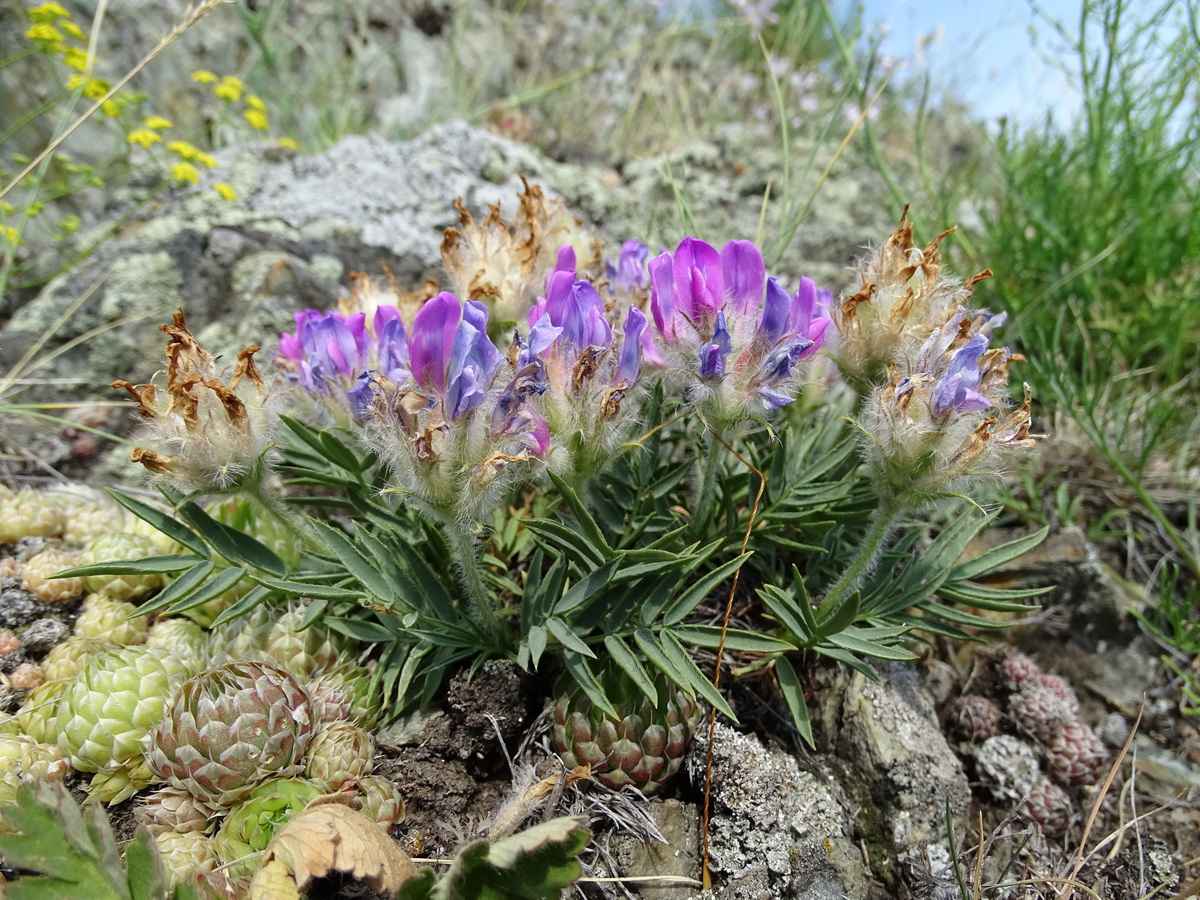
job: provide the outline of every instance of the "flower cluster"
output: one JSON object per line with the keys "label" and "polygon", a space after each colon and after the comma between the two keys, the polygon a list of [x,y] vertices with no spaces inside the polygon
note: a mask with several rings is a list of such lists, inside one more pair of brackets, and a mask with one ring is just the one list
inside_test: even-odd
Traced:
{"label": "flower cluster", "polygon": [[263,459],[272,444],[276,420],[274,403],[252,356],[262,348],[252,345],[239,353],[231,375],[219,370],[215,359],[196,342],[181,310],[175,313],[173,324],[159,326],[166,335],[167,382],[164,391],[154,384],[135,385],[127,381],[116,381],[110,386],[124,389],[138,402],[138,412],[150,427],[150,438],[171,450],[169,455],[154,449],[135,447],[130,458],[155,474],[166,476],[185,490],[204,493],[223,492],[261,480]]}
{"label": "flower cluster", "polygon": [[511,466],[539,460],[568,477],[588,478],[602,467],[635,406],[628,398],[640,375],[646,318],[639,308],[628,308],[622,328],[615,330],[596,287],[577,277],[573,248],[562,247],[544,293],[527,312],[528,334],[517,331],[506,357],[489,336],[490,310],[479,300],[462,301],[447,291],[427,299],[410,318],[411,302],[359,275],[348,298],[337,311],[296,313],[296,332],[283,334],[279,349],[285,367],[307,393],[320,398],[338,421],[359,423],[390,465],[400,488],[418,499],[443,522],[472,527],[506,482]]}
{"label": "flower cluster", "polygon": [[628,306],[620,332],[615,334],[599,292],[593,284],[577,277],[574,249],[566,246],[559,251],[558,262],[545,281],[545,297],[540,297],[526,315],[530,329],[527,340],[520,341],[516,367],[538,385],[538,408],[545,417],[547,430],[557,449],[551,464],[570,479],[585,480],[595,474],[610,457],[623,423],[632,417],[635,408],[625,402],[641,373],[647,319],[640,308]]}
{"label": "flower cluster", "polygon": [[789,294],[776,278],[767,278],[762,254],[751,241],[731,241],[719,252],[706,242],[686,237],[673,253],[664,252],[648,263],[652,315],[666,354],[665,362],[685,374],[688,394],[708,421],[729,424],[792,402],[802,371],[801,363],[812,358],[820,347],[830,319],[819,314],[829,296],[818,290],[811,279],[802,278],[796,294]]}
{"label": "flower cluster", "polygon": [[953,229],[940,234],[922,249],[915,245],[906,206],[900,223],[878,251],[864,258],[857,267],[859,287],[831,309],[837,333],[835,359],[842,376],[862,395],[888,376],[890,363],[922,342],[929,333],[943,324],[969,299],[974,284],[992,274],[985,271],[961,284],[943,276],[939,244]]}
{"label": "flower cluster", "polygon": [[[874,273],[889,290],[881,292],[871,283],[842,303],[835,357],[851,382],[869,376],[878,359],[887,358],[887,379],[870,390],[862,420],[865,453],[884,499],[897,505],[919,506],[950,490],[965,476],[988,473],[997,451],[1031,450],[1036,436],[1030,433],[1031,392],[1026,384],[1023,403],[1010,411],[1006,387],[1009,362],[1019,358],[1006,347],[989,348],[992,333],[1005,322],[1005,316],[967,308],[974,284],[991,273],[981,273],[960,286],[941,278],[935,240],[924,252],[911,247],[911,226],[905,218],[897,231],[863,270]],[[873,296],[887,298],[885,303],[864,299]],[[872,310],[869,316],[860,315],[864,308]]]}

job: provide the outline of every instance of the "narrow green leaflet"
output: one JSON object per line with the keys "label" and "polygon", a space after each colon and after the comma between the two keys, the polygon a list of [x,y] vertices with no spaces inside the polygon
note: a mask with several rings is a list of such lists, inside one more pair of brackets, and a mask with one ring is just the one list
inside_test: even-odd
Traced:
{"label": "narrow green leaflet", "polygon": [[955,565],[951,571],[948,580],[955,581],[970,580],[981,576],[1020,557],[1042,543],[1050,529],[1046,527],[1027,536],[1004,543],[983,553],[971,560]]}
{"label": "narrow green leaflet", "polygon": [[738,720],[731,707],[706,676],[701,672],[685,649],[669,630],[664,629],[661,633],[663,650],[677,670],[681,672],[698,694],[725,716],[736,724]]}
{"label": "narrow green leaflet", "polygon": [[595,654],[588,645],[573,632],[566,623],[556,617],[550,617],[546,623],[546,628],[566,649],[590,658],[596,658]]}
{"label": "narrow green leaflet", "polygon": [[586,541],[602,559],[606,558],[612,553],[612,549],[595,520],[589,513],[576,492],[563,480],[551,470],[547,468],[547,474],[557,490],[570,507],[575,516],[581,534]]}
{"label": "narrow green leaflet", "polygon": [[54,574],[50,578],[84,577],[94,575],[116,574],[169,573],[179,572],[209,561],[203,557],[190,555],[162,555],[131,560],[115,560],[67,569]]}
{"label": "narrow green leaflet", "polygon": [[107,488],[107,493],[120,504],[136,516],[145,521],[174,541],[199,555],[207,557],[209,553],[208,547],[202,539],[192,531],[180,523],[175,518],[164,512],[112,488]]}
{"label": "narrow green leaflet", "polygon": [[553,612],[558,615],[562,615],[592,598],[595,594],[609,583],[616,568],[621,560],[620,556],[615,556],[602,566],[592,571],[585,577],[572,586],[553,607]]}
{"label": "narrow green leaflet", "polygon": [[663,614],[663,624],[670,626],[683,621],[716,587],[734,574],[753,554],[748,552],[738,556],[713,570],[682,593],[678,599],[667,607]]}
{"label": "narrow green leaflet", "polygon": [[149,601],[138,607],[133,615],[142,616],[159,611],[187,596],[205,582],[216,568],[215,563],[210,560],[203,560],[170,583],[167,587]]}
{"label": "narrow green leaflet", "polygon": [[231,562],[244,563],[278,577],[284,577],[287,573],[287,566],[276,554],[263,544],[242,531],[229,527],[214,519],[195,504],[189,502],[180,507],[179,514],[190,525],[220,554]]}
{"label": "narrow green leaflet", "polygon": [[[759,633],[730,628],[725,631],[724,650],[735,652],[762,653],[774,653],[790,651],[798,649],[795,645],[783,640]],[[670,630],[681,641],[695,646],[714,649],[720,646],[722,629],[718,626],[702,625],[677,625]]]}
{"label": "narrow green leaflet", "polygon": [[616,664],[628,675],[651,702],[656,709],[659,701],[657,688],[636,655],[623,640],[613,635],[607,635],[604,639],[605,647]]}
{"label": "narrow green leaflet", "polygon": [[239,583],[246,574],[246,569],[235,567],[220,572],[207,584],[193,592],[189,595],[176,601],[167,611],[172,614],[186,611],[203,605],[227,592]]}
{"label": "narrow green leaflet", "polygon": [[329,548],[342,563],[350,574],[362,584],[365,589],[377,598],[385,602],[390,602],[395,599],[395,592],[392,586],[366,559],[343,532],[323,522],[314,521],[313,524]]}
{"label": "narrow green leaflet", "polygon": [[774,663],[774,670],[783,696],[797,729],[808,746],[815,749],[815,741],[802,684],[790,660],[785,656],[779,656]]}

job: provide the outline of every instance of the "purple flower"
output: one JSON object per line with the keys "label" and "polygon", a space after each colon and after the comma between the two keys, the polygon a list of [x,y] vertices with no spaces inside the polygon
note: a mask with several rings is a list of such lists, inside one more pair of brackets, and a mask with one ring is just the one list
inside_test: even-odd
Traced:
{"label": "purple flower", "polygon": [[302,385],[307,389],[322,392],[328,391],[331,380],[352,377],[365,365],[368,340],[365,329],[365,314],[360,313],[348,317],[334,312],[322,314],[314,309],[295,314],[297,330],[295,335],[286,333],[280,336],[280,353],[287,359],[300,363]]}
{"label": "purple flower", "polygon": [[409,340],[409,355],[413,378],[419,386],[443,397],[446,390],[446,372],[462,312],[458,299],[452,293],[442,292],[425,303],[416,314]]}
{"label": "purple flower", "polygon": [[637,307],[629,307],[623,331],[623,339],[620,357],[614,378],[614,385],[632,386],[637,380],[641,371],[643,352],[642,338],[648,324],[645,314]]}
{"label": "purple flower", "polygon": [[726,320],[724,312],[719,312],[711,341],[702,349],[700,359],[700,374],[702,378],[720,378],[724,376],[726,359],[732,347],[732,341],[726,325]]}
{"label": "purple flower", "polygon": [[943,418],[952,412],[959,415],[988,408],[994,404],[976,390],[981,380],[980,360],[989,343],[985,336],[977,334],[964,346],[955,352],[946,371],[937,379],[933,391],[933,413],[936,418]]}
{"label": "purple flower", "polygon": [[740,316],[754,317],[763,298],[765,274],[765,264],[760,251],[750,240],[735,240],[725,245],[720,254],[722,276],[729,303],[734,311]]}
{"label": "purple flower", "polygon": [[[776,278],[767,278],[761,252],[751,241],[731,241],[719,252],[704,242],[687,237],[672,254],[665,252],[649,263],[652,316],[667,348],[675,353],[678,368],[693,372],[710,385],[720,385],[720,391],[703,393],[717,417],[736,418],[751,399],[771,410],[792,401],[788,389],[795,387],[799,364],[817,353],[830,321],[821,301],[833,295],[818,290],[812,280],[804,277],[796,294],[790,296]],[[656,361],[648,348],[645,353],[647,361]]]}
{"label": "purple flower", "polygon": [[488,309],[479,301],[468,301],[463,305],[461,320],[455,332],[447,367],[445,396],[450,420],[457,419],[468,410],[477,407],[484,401],[503,359],[502,355],[487,336]]}
{"label": "purple flower", "polygon": [[615,265],[608,263],[606,272],[608,279],[626,293],[632,293],[645,287],[648,283],[648,276],[646,270],[646,261],[648,257],[648,247],[639,241],[630,240],[624,242]]}

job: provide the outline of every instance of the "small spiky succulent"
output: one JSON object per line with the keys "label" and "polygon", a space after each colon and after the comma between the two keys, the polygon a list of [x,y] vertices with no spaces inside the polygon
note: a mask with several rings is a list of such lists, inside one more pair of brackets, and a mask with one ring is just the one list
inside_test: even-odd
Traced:
{"label": "small spiky succulent", "polygon": [[1072,710],[1059,694],[1045,687],[1033,686],[1012,694],[1008,700],[1009,709],[1016,723],[1025,731],[1044,744],[1049,742],[1074,718]]}
{"label": "small spiky succulent", "polygon": [[382,776],[371,774],[357,779],[356,788],[361,804],[361,811],[387,829],[401,822],[406,814],[402,795],[392,782]]}
{"label": "small spiky succulent", "polygon": [[1072,718],[1078,713],[1079,707],[1078,697],[1066,680],[1059,676],[1049,673],[1043,673],[1038,677],[1037,682],[1038,687],[1049,691],[1058,697],[1066,707]]}
{"label": "small spiky succulent", "polygon": [[[103,535],[94,539],[83,549],[78,558],[78,565],[83,566],[118,560],[133,560],[158,555],[163,551],[150,537],[124,532]],[[138,600],[161,588],[164,583],[164,576],[160,573],[117,575],[93,575],[84,577],[86,588],[93,593],[104,594],[115,600]]]}
{"label": "small spiky succulent", "polygon": [[65,754],[59,747],[38,742],[27,736],[5,735],[0,737],[0,807],[16,803],[16,792],[23,778],[39,781],[62,781],[71,770],[70,763]]}
{"label": "small spiky succulent", "polygon": [[1096,784],[1103,778],[1108,768],[1108,752],[1093,730],[1086,725],[1076,722],[1068,722],[1046,743],[1045,750],[1052,777],[1066,786],[1083,786]]}
{"label": "small spiky succulent", "polygon": [[213,839],[213,845],[218,857],[232,876],[253,874],[254,864],[244,858],[264,850],[279,829],[323,792],[319,786],[299,778],[273,778],[260,783],[246,798],[231,809]]}
{"label": "small spiky succulent", "polygon": [[372,773],[374,765],[374,741],[368,732],[347,721],[334,721],[324,725],[310,744],[306,759],[306,777],[329,792],[337,792],[353,786],[359,779]]}
{"label": "small spiky succulent", "polygon": [[171,886],[185,882],[204,886],[205,892],[200,896],[230,897],[245,896],[234,891],[241,887],[249,887],[240,883],[235,886],[229,877],[219,868],[220,862],[215,851],[212,838],[201,832],[177,832],[167,830],[154,835],[155,843]]}
{"label": "small spiky succulent", "polygon": [[291,776],[302,772],[304,755],[314,732],[314,719],[308,695],[293,676],[274,664],[246,660],[208,669],[185,682],[176,695],[167,715],[152,733],[146,759],[152,773],[213,807],[228,806],[247,797],[258,783],[272,776]]}
{"label": "small spiky succulent", "polygon": [[84,583],[82,578],[76,577],[72,578],[52,579],[51,576],[62,570],[75,566],[78,555],[75,551],[59,546],[46,548],[25,560],[22,571],[23,586],[26,590],[45,602],[63,604],[73,601],[84,592]]}
{"label": "small spiky succulent", "polygon": [[43,663],[43,674],[47,682],[66,681],[73,679],[92,658],[108,650],[117,649],[120,645],[114,642],[87,635],[74,635],[51,649]]}
{"label": "small spiky succulent", "polygon": [[1034,787],[1019,808],[1021,814],[1039,825],[1046,834],[1053,837],[1061,836],[1070,824],[1073,807],[1070,797],[1063,789],[1043,777]]}
{"label": "small spiky succulent", "polygon": [[70,685],[70,680],[49,680],[30,692],[18,712],[6,725],[6,733],[19,734],[27,736],[36,742],[56,744],[57,728],[56,709],[63,694]]}
{"label": "small spiky succulent", "polygon": [[186,833],[206,831],[213,815],[211,810],[186,791],[169,786],[160,789],[147,797],[145,803],[136,810],[135,816],[153,837],[166,832]]}
{"label": "small spiky succulent", "polygon": [[94,792],[101,800],[111,803],[120,802],[150,783],[152,778],[143,761],[143,747],[146,736],[162,720],[170,698],[177,688],[191,673],[191,664],[160,650],[141,647],[127,647],[101,654],[86,665],[62,695],[55,711],[58,746],[66,753],[77,770],[96,773],[92,783]]}
{"label": "small spiky succulent", "polygon": [[980,695],[965,695],[955,699],[948,705],[946,715],[948,725],[958,734],[969,741],[980,742],[999,733],[1000,727],[1000,712],[992,701]]}
{"label": "small spiky succulent", "polygon": [[321,722],[347,721],[369,730],[376,724],[380,711],[380,702],[378,692],[372,682],[370,669],[349,662],[343,663],[305,684],[318,717]]}
{"label": "small spiky succulent", "polygon": [[26,537],[56,537],[62,534],[64,519],[62,508],[45,492],[27,488],[14,492],[6,492],[6,496],[0,497],[0,541],[14,543]]}
{"label": "small spiky succulent", "polygon": [[149,629],[147,617],[136,615],[136,608],[133,604],[104,593],[93,593],[85,599],[75,626],[75,636],[124,646],[144,643]]}
{"label": "small spiky succulent", "polygon": [[307,681],[335,668],[342,659],[346,648],[346,640],[317,624],[300,630],[307,607],[301,606],[276,608],[260,606],[247,616],[215,630],[212,634],[214,656],[217,661],[259,659],[277,665],[301,680]]}
{"label": "small spiky succulent", "polygon": [[173,617],[161,619],[151,626],[146,634],[145,646],[160,647],[182,658],[199,660],[208,658],[209,635],[200,626],[186,619]]}
{"label": "small spiky succulent", "polygon": [[1014,649],[1007,649],[996,661],[996,672],[1002,684],[1010,691],[1017,692],[1036,685],[1043,674],[1039,666],[1028,656]]}
{"label": "small spiky succulent", "polygon": [[654,678],[659,700],[657,708],[629,676],[615,664],[609,663],[600,669],[597,678],[618,716],[614,718],[592,703],[576,684],[561,683],[554,708],[552,732],[555,748],[563,762],[570,768],[585,764],[590,765],[592,774],[609,787],[617,789],[630,785],[647,794],[655,791],[678,771],[699,718],[699,707],[696,700],[683,693],[661,674]]}

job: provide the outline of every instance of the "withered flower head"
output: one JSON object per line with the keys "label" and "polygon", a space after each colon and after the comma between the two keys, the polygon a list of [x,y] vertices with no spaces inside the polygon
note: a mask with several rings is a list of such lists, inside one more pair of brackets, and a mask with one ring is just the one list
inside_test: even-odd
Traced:
{"label": "withered flower head", "polygon": [[599,242],[585,234],[578,219],[569,213],[561,199],[547,199],[540,187],[523,179],[524,191],[518,195],[519,205],[511,222],[503,219],[497,204],[482,221],[476,221],[459,200],[455,203],[460,215],[460,227],[446,229],[441,251],[452,292],[463,299],[477,300],[488,306],[494,326],[505,334],[514,322],[522,321],[526,310],[541,287],[540,278],[556,265],[560,248],[571,248],[580,273],[598,268],[602,257]]}
{"label": "withered flower head", "polygon": [[168,337],[165,353],[167,363],[166,386],[115,381],[110,386],[126,390],[138,405],[138,412],[149,427],[147,437],[168,452],[136,446],[130,457],[156,475],[170,480],[186,492],[221,493],[261,476],[263,456],[271,445],[276,421],[267,388],[252,358],[261,348],[253,344],[239,353],[231,373],[218,368],[216,360],[195,341],[180,309],[171,325],[158,326]]}
{"label": "withered flower head", "polygon": [[930,334],[968,305],[974,284],[992,274],[987,270],[961,283],[943,275],[939,243],[955,229],[944,231],[922,248],[914,243],[912,223],[908,219],[906,206],[899,225],[878,250],[861,261],[856,268],[859,286],[831,309],[836,336],[835,359],[843,375],[862,394],[888,377],[889,364],[919,348]]}

